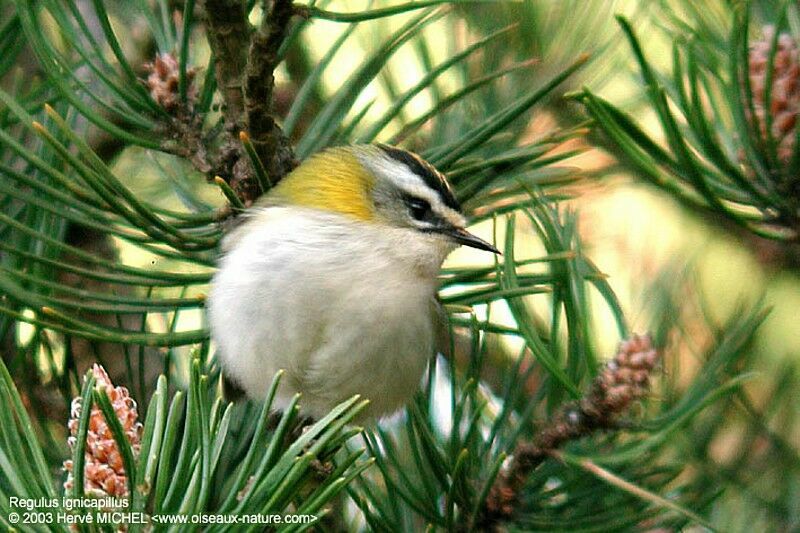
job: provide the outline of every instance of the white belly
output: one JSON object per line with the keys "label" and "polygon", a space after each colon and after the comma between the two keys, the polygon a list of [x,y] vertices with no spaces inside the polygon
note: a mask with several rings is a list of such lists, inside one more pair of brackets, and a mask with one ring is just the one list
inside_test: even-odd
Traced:
{"label": "white belly", "polygon": [[322,212],[285,208],[267,208],[232,234],[237,244],[230,246],[213,281],[209,299],[210,322],[219,360],[227,375],[253,398],[263,398],[276,371],[283,368],[286,372],[279,391],[279,406],[298,392],[302,393],[301,408],[306,413],[319,418],[339,402],[359,393],[371,402],[365,417],[382,416],[399,408],[416,392],[427,361],[433,352],[433,299],[437,282],[430,273],[438,270],[438,265],[419,265],[406,261],[421,251],[407,250],[408,230],[390,231]]}

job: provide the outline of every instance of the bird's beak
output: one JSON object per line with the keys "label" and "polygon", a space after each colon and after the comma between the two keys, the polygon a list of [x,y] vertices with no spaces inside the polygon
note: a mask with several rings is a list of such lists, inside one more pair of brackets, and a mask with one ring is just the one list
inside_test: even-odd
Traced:
{"label": "bird's beak", "polygon": [[443,233],[455,241],[462,245],[502,255],[500,251],[496,247],[462,228],[452,227],[443,232]]}

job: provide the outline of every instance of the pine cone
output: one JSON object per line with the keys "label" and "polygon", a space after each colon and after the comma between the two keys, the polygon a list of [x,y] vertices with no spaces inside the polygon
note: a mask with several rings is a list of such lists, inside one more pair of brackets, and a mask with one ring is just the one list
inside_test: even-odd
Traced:
{"label": "pine cone", "polygon": [[[118,449],[112,433],[99,407],[93,406],[91,411],[85,451],[84,490],[87,495],[121,497],[128,496],[127,480],[121,455]],[[92,369],[96,387],[104,389],[111,402],[117,417],[121,424],[135,456],[139,453],[143,426],[138,421],[137,405],[125,387],[114,387],[102,366],[95,364]],[[72,402],[70,419],[68,425],[71,435],[68,439],[69,448],[74,450],[82,408],[81,397],[75,397]],[[63,487],[69,491],[74,484],[72,460],[66,460],[63,468],[69,473]]]}
{"label": "pine cone", "polygon": [[626,412],[632,403],[646,395],[649,389],[650,375],[659,357],[657,350],[652,345],[652,341],[649,335],[642,336],[634,334],[631,338],[622,342],[614,359],[606,364],[603,370],[595,379],[589,394],[580,401],[580,409],[583,415],[593,420],[598,427],[612,427],[614,419],[619,415]]}
{"label": "pine cone", "polygon": [[749,76],[752,89],[754,109],[762,135],[766,136],[766,115],[768,111],[772,119],[771,134],[778,144],[778,157],[783,165],[788,164],[792,156],[795,142],[795,128],[800,107],[800,58],[797,44],[793,37],[785,33],[779,34],[772,75],[772,91],[770,97],[770,109],[766,110],[766,98],[765,89],[770,51],[775,29],[771,26],[764,26],[762,39],[751,43],[749,54]]}
{"label": "pine cone", "polygon": [[659,358],[659,352],[653,347],[650,335],[635,335],[622,342],[614,359],[609,361],[594,380],[588,393],[575,404],[568,404],[554,416],[547,428],[540,433],[534,443],[536,453],[543,454],[550,450],[561,446],[564,442],[584,436],[598,430],[613,429],[619,417],[625,414],[633,403],[648,394],[651,374]]}
{"label": "pine cone", "polygon": [[651,336],[635,335],[622,342],[614,359],[608,362],[592,383],[590,390],[581,400],[565,404],[540,431],[533,441],[517,444],[510,465],[501,472],[488,494],[481,523],[485,525],[510,516],[514,511],[521,490],[531,473],[546,457],[549,453],[570,441],[584,437],[601,430],[615,429],[619,418],[624,415],[633,403],[648,394],[651,373],[659,359],[659,353],[653,346]]}

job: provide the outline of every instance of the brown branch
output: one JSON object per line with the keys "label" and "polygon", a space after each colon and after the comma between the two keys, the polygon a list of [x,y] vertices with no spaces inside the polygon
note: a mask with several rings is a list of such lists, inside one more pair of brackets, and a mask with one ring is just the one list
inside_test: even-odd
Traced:
{"label": "brown branch", "polygon": [[287,34],[291,18],[294,14],[292,0],[273,0],[271,8],[264,17],[261,25],[251,41],[245,72],[244,87],[245,110],[249,135],[258,155],[270,175],[279,177],[286,171],[286,158],[293,159],[292,153],[280,153],[288,148],[288,143],[274,120],[271,109],[273,93],[275,83],[274,70],[280,61],[279,50]]}
{"label": "brown branch", "polygon": [[276,183],[297,164],[290,146],[276,122],[271,109],[274,84],[274,70],[279,62],[278,51],[285,38],[293,12],[291,0],[274,0],[270,6],[265,0],[263,23],[255,35],[248,21],[244,0],[205,0],[205,16],[209,44],[215,56],[215,75],[223,102],[224,131],[218,135],[212,147],[210,141],[201,137],[196,121],[185,121],[184,127],[176,126],[172,145],[177,153],[185,156],[210,179],[219,176],[229,183],[246,205],[250,205],[261,193],[253,166],[239,140],[239,131],[248,132],[258,155],[270,175],[271,182]]}
{"label": "brown branch", "polygon": [[244,95],[242,85],[242,79],[247,61],[247,53],[250,41],[251,27],[247,19],[246,4],[243,0],[205,0],[205,9],[208,40],[215,57],[215,72],[218,88],[222,94],[223,102],[222,110],[226,129],[230,134],[237,135],[244,125]]}
{"label": "brown branch", "polygon": [[619,416],[628,410],[631,404],[646,395],[649,389],[650,374],[658,359],[658,352],[653,348],[650,336],[635,336],[622,343],[616,356],[595,379],[588,393],[577,402],[564,405],[531,442],[523,442],[517,445],[510,465],[500,474],[492,487],[485,503],[483,515],[479,519],[479,525],[485,527],[510,518],[513,514],[518,503],[520,494],[530,474],[556,449],[573,440],[587,436],[597,431],[617,428]]}

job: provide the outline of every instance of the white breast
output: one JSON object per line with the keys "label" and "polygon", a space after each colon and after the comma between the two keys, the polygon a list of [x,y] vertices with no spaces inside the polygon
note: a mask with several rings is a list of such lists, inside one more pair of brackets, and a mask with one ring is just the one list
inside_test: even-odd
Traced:
{"label": "white breast", "polygon": [[404,404],[416,390],[428,359],[433,353],[433,302],[436,286],[435,276],[447,252],[438,243],[422,239],[412,230],[395,229],[355,221],[335,214],[299,208],[273,207],[260,210],[233,233],[211,287],[208,311],[218,356],[225,373],[253,398],[263,398],[277,369],[286,369],[278,401],[285,402],[296,392],[302,392],[302,411],[316,417],[324,416],[331,407],[357,393],[371,400],[367,417],[389,414]]}

